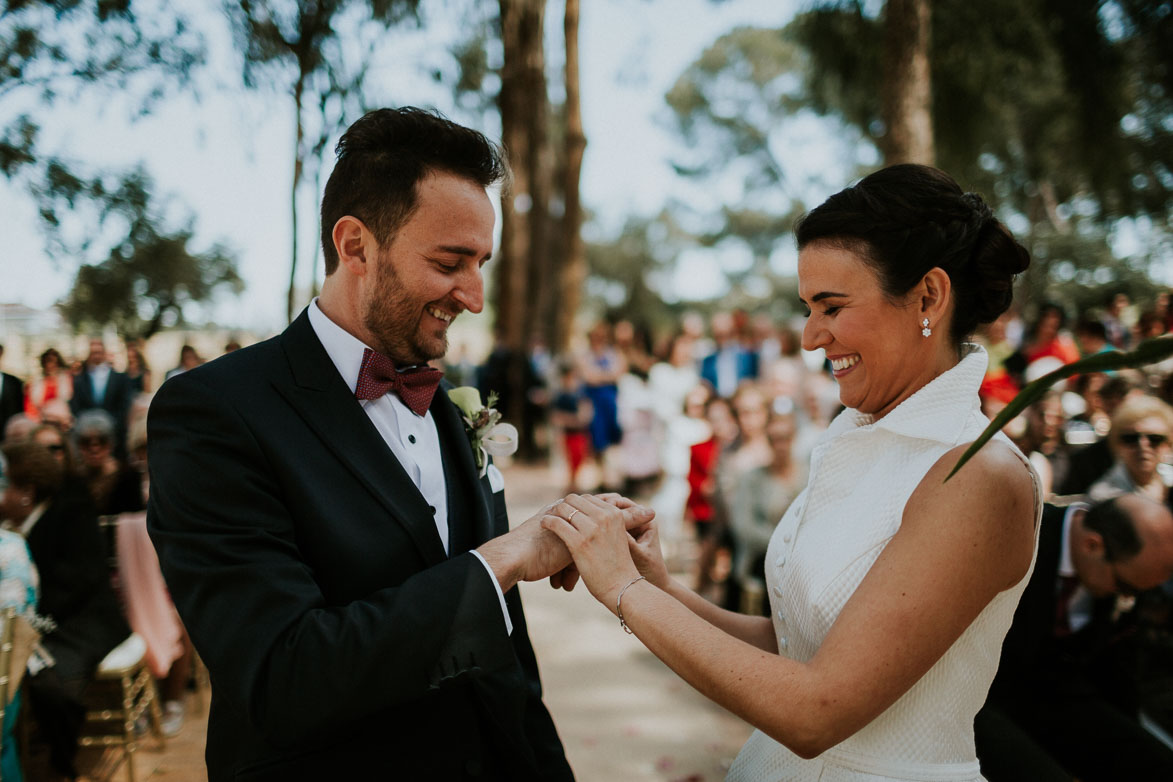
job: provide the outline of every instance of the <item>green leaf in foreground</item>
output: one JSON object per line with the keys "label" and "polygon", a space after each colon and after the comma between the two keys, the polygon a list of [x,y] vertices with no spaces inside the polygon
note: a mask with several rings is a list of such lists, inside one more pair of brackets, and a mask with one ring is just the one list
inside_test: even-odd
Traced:
{"label": "green leaf in foreground", "polygon": [[1023,388],[1007,406],[1000,411],[983,432],[964,453],[944,481],[949,480],[982,446],[1011,420],[1043,396],[1055,383],[1074,375],[1141,367],[1157,363],[1173,354],[1173,336],[1163,336],[1142,342],[1136,349],[1130,352],[1113,351],[1095,354],[1064,366],[1035,380]]}

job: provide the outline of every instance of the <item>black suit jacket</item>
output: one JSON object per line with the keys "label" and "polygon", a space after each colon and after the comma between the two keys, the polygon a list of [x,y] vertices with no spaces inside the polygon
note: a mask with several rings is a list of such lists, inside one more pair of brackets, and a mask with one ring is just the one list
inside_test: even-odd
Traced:
{"label": "black suit jacket", "polygon": [[148,522],[166,579],[192,639],[211,672],[213,692],[206,756],[211,780],[316,778],[561,780],[573,778],[552,722],[542,702],[537,669],[516,588],[505,596],[515,631],[508,635],[490,573],[467,549],[507,530],[504,499],[479,478],[458,412],[442,390],[430,406],[441,440],[454,540],[465,538],[446,556],[429,507],[340,377],[303,312],[281,336],[218,359],[166,382],[151,405],[149,424],[151,487]]}
{"label": "black suit jacket", "polygon": [[86,367],[73,380],[73,395],[70,401],[71,410],[76,415],[87,410],[101,409],[111,414],[118,424],[117,436],[120,442],[125,439],[125,424],[129,409],[133,399],[133,390],[129,377],[124,373],[111,370],[109,375],[101,404],[96,403],[93,382]]}
{"label": "black suit jacket", "polygon": [[8,373],[3,373],[3,383],[0,389],[0,436],[2,436],[3,429],[10,417],[24,411],[24,390],[22,380]]}
{"label": "black suit jacket", "polygon": [[26,537],[30,554],[39,574],[38,613],[52,618],[57,627],[43,639],[52,653],[57,645],[67,645],[73,651],[69,659],[80,668],[69,673],[90,674],[106,654],[130,634],[121,606],[111,586],[105,547],[95,513],[86,494],[66,489],[52,501]]}
{"label": "black suit jacket", "polygon": [[998,671],[991,687],[990,702],[1009,706],[1019,699],[1037,699],[1040,693],[1063,692],[1070,694],[1083,690],[1092,691],[1086,679],[1086,667],[1112,640],[1113,629],[1109,620],[1114,600],[1110,598],[1097,600],[1094,605],[1092,621],[1075,633],[1061,637],[1055,635],[1054,628],[1057,612],[1057,585],[1064,517],[1068,508],[1049,505],[1044,506],[1039,535],[1039,547],[1034,569],[1016,610],[1011,627],[1004,642]]}

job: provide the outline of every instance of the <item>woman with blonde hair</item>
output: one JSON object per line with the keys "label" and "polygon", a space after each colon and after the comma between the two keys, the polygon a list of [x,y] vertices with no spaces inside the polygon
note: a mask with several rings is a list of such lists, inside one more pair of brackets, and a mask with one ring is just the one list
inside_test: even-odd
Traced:
{"label": "woman with blonde hair", "polygon": [[1092,500],[1099,501],[1123,493],[1140,493],[1162,503],[1166,502],[1170,485],[1173,485],[1173,471],[1168,464],[1173,452],[1173,408],[1161,400],[1151,396],[1133,396],[1126,399],[1117,409],[1112,416],[1108,439],[1115,461],[1111,468],[1090,487],[1088,494]]}

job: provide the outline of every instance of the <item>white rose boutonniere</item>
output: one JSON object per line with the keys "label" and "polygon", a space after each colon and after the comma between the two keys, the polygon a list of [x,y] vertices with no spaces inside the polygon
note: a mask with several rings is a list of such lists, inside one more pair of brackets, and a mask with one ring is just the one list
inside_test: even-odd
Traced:
{"label": "white rose boutonniere", "polygon": [[501,414],[494,406],[498,398],[495,392],[489,393],[487,404],[482,404],[478,390],[472,387],[465,386],[451,389],[448,393],[450,399],[460,410],[465,426],[467,436],[474,452],[474,459],[482,477],[487,472],[488,456],[505,456],[513,454],[518,448],[518,431],[513,425],[500,422]]}

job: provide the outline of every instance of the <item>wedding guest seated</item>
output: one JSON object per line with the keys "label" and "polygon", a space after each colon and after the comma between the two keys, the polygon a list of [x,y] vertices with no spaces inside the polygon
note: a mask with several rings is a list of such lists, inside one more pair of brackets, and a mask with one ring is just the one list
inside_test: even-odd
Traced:
{"label": "wedding guest seated", "polygon": [[1140,493],[1160,502],[1168,501],[1170,479],[1167,464],[1173,453],[1173,445],[1169,442],[1173,433],[1173,408],[1155,397],[1137,396],[1123,402],[1113,416],[1108,438],[1115,460],[1113,466],[1089,488],[1088,495],[1093,500],[1104,499],[1120,493]]}
{"label": "wedding guest seated", "polygon": [[80,415],[75,428],[75,435],[81,457],[82,473],[88,487],[96,510],[99,515],[110,515],[128,512],[143,511],[145,507],[140,474],[115,456],[115,419],[101,410],[91,410]]}
{"label": "wedding guest seated", "polygon": [[46,448],[59,463],[67,476],[74,474],[77,460],[67,436],[60,426],[55,423],[43,423],[36,426],[27,437]]}
{"label": "wedding guest seated", "polygon": [[987,701],[974,722],[982,774],[991,782],[1069,780],[1074,776],[1085,782],[1116,780],[1173,779],[1173,752],[1138,724],[1137,715],[1122,708],[1115,685],[1105,685],[1104,656],[1115,640],[1112,618],[1116,595],[1130,595],[1159,586],[1173,575],[1173,516],[1163,505],[1132,493],[1094,505],[1044,506],[1036,564],[1002,649],[1000,664]]}
{"label": "wedding guest seated", "polygon": [[[24,539],[17,533],[0,529],[0,609],[15,608],[19,614],[35,623],[36,591],[37,577]],[[21,705],[21,692],[17,683],[10,681],[8,690],[11,700],[5,705],[3,723],[0,729],[0,739],[2,746],[0,753],[0,778],[8,782],[19,782],[23,779],[18,747],[14,732]],[[0,494],[0,509],[5,501]]]}
{"label": "wedding guest seated", "polygon": [[[1106,473],[1113,466],[1114,458],[1107,434],[1110,430],[1111,417],[1127,397],[1143,395],[1128,375],[1119,373],[1105,379],[1098,389],[1096,405],[1089,403],[1088,423],[1092,425],[1100,439],[1072,453],[1067,474],[1063,482],[1057,485],[1057,493],[1061,495],[1085,494],[1093,483]],[[1083,375],[1081,379],[1100,377],[1096,375]]]}
{"label": "wedding guest seated", "polygon": [[1025,453],[1040,476],[1044,497],[1050,497],[1054,487],[1060,484],[1065,478],[1069,462],[1068,446],[1064,438],[1066,418],[1062,403],[1062,394],[1057,390],[1051,390],[1041,399],[1030,406],[1023,415],[1025,426],[1021,434],[1014,438],[1016,445]]}
{"label": "wedding guest seated", "polygon": [[44,423],[51,423],[58,426],[67,433],[71,431],[74,425],[74,417],[68,402],[62,399],[54,399],[44,404],[41,410],[40,420]]}
{"label": "wedding guest seated", "polygon": [[0,442],[14,442],[26,439],[37,426],[36,420],[24,414],[16,414],[8,419],[0,438]]}
{"label": "wedding guest seated", "polygon": [[42,637],[41,643],[51,659],[51,664],[31,672],[26,682],[33,714],[49,746],[50,762],[57,772],[71,779],[77,776],[75,765],[78,736],[86,713],[81,698],[102,658],[131,633],[109,582],[105,552],[93,508],[84,499],[62,494],[63,470],[47,449],[33,442],[19,442],[3,445],[8,485],[0,505],[0,513],[6,522],[24,536],[40,578],[39,614],[52,620],[56,628]]}

